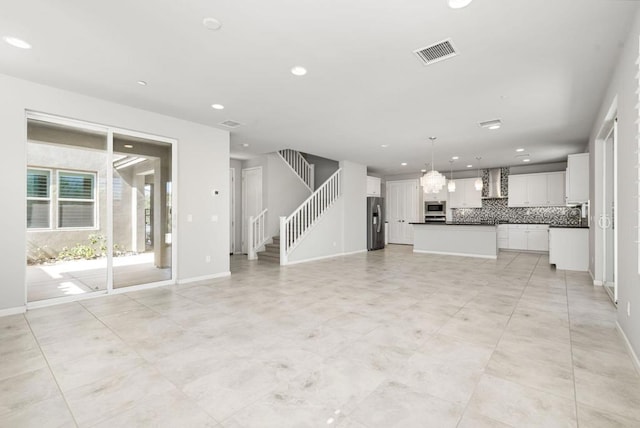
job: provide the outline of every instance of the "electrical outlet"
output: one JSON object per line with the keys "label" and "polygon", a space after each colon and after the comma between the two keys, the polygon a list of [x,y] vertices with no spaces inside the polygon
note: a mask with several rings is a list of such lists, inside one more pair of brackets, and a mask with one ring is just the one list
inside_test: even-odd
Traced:
{"label": "electrical outlet", "polygon": [[629,301],[627,303],[627,316],[630,317],[631,311],[631,305]]}
{"label": "electrical outlet", "polygon": [[212,262],[211,261],[211,256],[207,255],[205,258],[205,262],[208,263]]}

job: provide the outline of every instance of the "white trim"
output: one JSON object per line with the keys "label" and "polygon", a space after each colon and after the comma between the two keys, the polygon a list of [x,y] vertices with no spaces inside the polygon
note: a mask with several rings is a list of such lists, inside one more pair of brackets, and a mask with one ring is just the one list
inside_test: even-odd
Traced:
{"label": "white trim", "polygon": [[475,258],[492,259],[497,259],[497,254],[496,256],[484,255],[471,254],[467,253],[444,252],[435,251],[416,250],[414,248],[413,253],[429,254],[440,255],[452,256],[469,257]]}
{"label": "white trim", "polygon": [[230,270],[225,272],[220,273],[195,277],[183,279],[178,280],[177,283],[179,285],[208,280],[212,279],[216,279],[225,277],[229,277],[231,274]]}
{"label": "white trim", "polygon": [[93,298],[98,297],[105,296],[109,295],[106,289],[100,290],[89,292],[85,294],[58,297],[52,298],[36,301],[31,302],[27,302],[26,306],[27,310],[53,306],[61,304],[70,303]]}
{"label": "white trim", "polygon": [[284,266],[292,265],[309,262],[321,260],[338,257],[342,257],[361,253],[365,253],[368,251],[366,249],[360,250],[349,252],[340,253],[310,258],[296,261],[288,262]]}
{"label": "white trim", "polygon": [[640,360],[637,355],[624,331],[620,325],[618,321],[616,321],[616,326],[618,330],[622,336],[625,342],[628,351],[630,355],[635,368],[638,374],[640,374]]}
{"label": "white trim", "polygon": [[120,288],[115,288],[109,293],[110,295],[119,294],[135,291],[157,288],[176,284],[173,280],[163,280],[165,281],[160,281],[152,283],[127,286],[119,287]]}
{"label": "white trim", "polygon": [[25,313],[27,309],[26,306],[21,306],[17,307],[4,309],[0,309],[0,317],[2,317],[14,315],[21,314]]}
{"label": "white trim", "polygon": [[230,223],[230,254],[236,254],[236,211],[235,207],[236,197],[235,184],[236,176],[236,172],[234,167],[230,167],[230,176],[231,188],[229,192],[230,216],[231,214]]}

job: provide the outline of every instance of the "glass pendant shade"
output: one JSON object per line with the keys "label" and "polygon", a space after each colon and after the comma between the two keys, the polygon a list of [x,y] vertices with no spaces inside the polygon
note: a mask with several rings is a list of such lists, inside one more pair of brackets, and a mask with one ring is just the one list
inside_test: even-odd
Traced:
{"label": "glass pendant shade", "polygon": [[447,184],[448,190],[450,192],[455,192],[456,188],[456,184],[454,180],[450,179],[448,182],[448,186]]}
{"label": "glass pendant shade", "polygon": [[481,191],[483,188],[483,182],[481,178],[477,178],[474,183],[474,186],[477,191]]}
{"label": "glass pendant shade", "polygon": [[424,193],[437,193],[443,188],[446,183],[446,178],[442,174],[435,170],[431,170],[422,176],[421,181],[424,191]]}

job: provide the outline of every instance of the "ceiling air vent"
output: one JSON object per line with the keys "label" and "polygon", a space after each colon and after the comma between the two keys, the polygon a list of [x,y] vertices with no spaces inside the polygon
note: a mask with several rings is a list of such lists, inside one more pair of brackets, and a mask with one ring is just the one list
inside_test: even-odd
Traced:
{"label": "ceiling air vent", "polygon": [[235,128],[241,125],[241,123],[231,120],[227,120],[220,123],[219,124],[223,126],[231,128]]}
{"label": "ceiling air vent", "polygon": [[454,57],[458,54],[450,38],[429,46],[415,50],[414,52],[424,65],[430,65],[437,62]]}

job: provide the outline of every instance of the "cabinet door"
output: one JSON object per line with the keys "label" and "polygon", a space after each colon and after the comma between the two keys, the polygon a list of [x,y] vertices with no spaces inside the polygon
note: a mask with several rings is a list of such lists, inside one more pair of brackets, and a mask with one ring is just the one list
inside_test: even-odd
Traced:
{"label": "cabinet door", "polygon": [[464,208],[465,196],[464,180],[460,179],[459,180],[455,180],[456,184],[456,190],[449,193],[449,197],[448,208]]}
{"label": "cabinet door", "polygon": [[472,178],[473,179],[465,179],[465,208],[482,208],[482,203],[481,199],[482,191],[478,191],[475,187],[475,183],[476,179]]}
{"label": "cabinet door", "polygon": [[510,175],[508,179],[508,206],[513,207],[518,207],[527,206],[527,177],[523,175]]}
{"label": "cabinet door", "polygon": [[533,251],[549,251],[549,237],[548,230],[544,229],[529,229],[527,235],[527,249]]}
{"label": "cabinet door", "polygon": [[547,174],[533,174],[527,176],[527,206],[548,206],[547,187]]}
{"label": "cabinet door", "polygon": [[508,234],[508,248],[514,250],[527,250],[527,232],[526,228],[521,228],[510,228]]}
{"label": "cabinet door", "polygon": [[548,174],[547,179],[547,197],[549,206],[565,206],[565,173],[561,172],[556,173],[552,173]]}
{"label": "cabinet door", "polygon": [[380,196],[380,189],[381,179],[377,177],[373,177],[369,176],[367,178],[367,195],[370,196]]}
{"label": "cabinet door", "polygon": [[589,195],[589,153],[581,154],[569,155],[568,160],[567,174],[566,178],[567,182],[567,201],[573,203],[580,203],[588,201]]}

